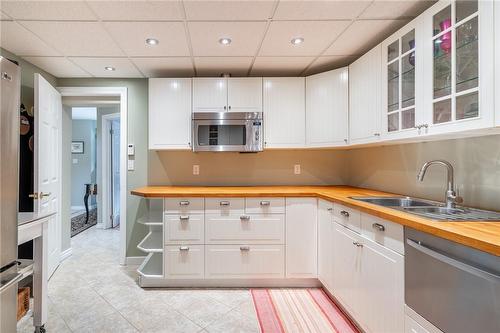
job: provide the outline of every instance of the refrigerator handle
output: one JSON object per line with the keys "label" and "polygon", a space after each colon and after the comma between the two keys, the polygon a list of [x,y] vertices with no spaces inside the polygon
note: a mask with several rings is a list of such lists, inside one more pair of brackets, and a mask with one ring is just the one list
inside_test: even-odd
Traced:
{"label": "refrigerator handle", "polygon": [[17,274],[10,279],[10,280],[3,282],[0,286],[0,294],[1,294],[8,289],[13,285],[20,281],[22,279],[23,275],[22,273],[17,273]]}

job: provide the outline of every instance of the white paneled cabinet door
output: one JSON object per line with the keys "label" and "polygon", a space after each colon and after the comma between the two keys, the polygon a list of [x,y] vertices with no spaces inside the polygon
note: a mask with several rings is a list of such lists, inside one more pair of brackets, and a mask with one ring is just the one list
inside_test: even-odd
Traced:
{"label": "white paneled cabinet door", "polygon": [[255,78],[228,78],[228,103],[227,110],[233,112],[262,112],[262,78],[257,77]]}
{"label": "white paneled cabinet door", "polygon": [[222,112],[227,111],[227,78],[193,78],[193,93],[192,97],[193,105],[193,112]]}
{"label": "white paneled cabinet door", "polygon": [[286,198],[286,278],[317,278],[317,198]]}
{"label": "white paneled cabinet door", "polygon": [[359,280],[359,320],[362,325],[366,326],[366,331],[373,332],[404,332],[404,326],[404,257],[372,241],[360,237],[359,243],[362,245],[358,247],[360,253]]}
{"label": "white paneled cabinet door", "polygon": [[283,78],[264,78],[264,122],[265,148],[300,148],[305,146],[305,78],[301,77],[287,77]]}
{"label": "white paneled cabinet door", "polygon": [[191,133],[191,79],[187,78],[174,79],[154,78],[149,80],[149,149],[190,149]]}
{"label": "white paneled cabinet door", "polygon": [[306,145],[309,147],[321,147],[344,146],[348,145],[348,67],[310,76],[306,78]]}
{"label": "white paneled cabinet door", "polygon": [[349,138],[351,144],[362,144],[376,142],[380,140],[381,132],[381,53],[381,46],[378,45],[349,66]]}
{"label": "white paneled cabinet door", "polygon": [[333,243],[334,232],[333,211],[333,203],[319,199],[318,202],[318,277],[321,283],[325,286],[327,290],[333,294],[334,275],[333,270],[333,250],[334,252]]}
{"label": "white paneled cabinet door", "polygon": [[424,124],[429,135],[441,134],[487,128],[494,126],[494,62],[494,6],[499,5],[494,1],[472,1],[440,1],[423,14],[424,18],[425,82],[425,97],[426,119]]}

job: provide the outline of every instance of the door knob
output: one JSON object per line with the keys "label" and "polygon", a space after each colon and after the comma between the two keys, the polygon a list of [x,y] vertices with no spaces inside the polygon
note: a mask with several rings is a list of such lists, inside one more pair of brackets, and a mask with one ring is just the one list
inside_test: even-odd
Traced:
{"label": "door knob", "polygon": [[39,194],[37,193],[31,193],[33,194],[29,194],[29,198],[31,198],[35,200],[39,199]]}
{"label": "door knob", "polygon": [[47,197],[51,195],[51,192],[46,193],[40,192],[40,198]]}

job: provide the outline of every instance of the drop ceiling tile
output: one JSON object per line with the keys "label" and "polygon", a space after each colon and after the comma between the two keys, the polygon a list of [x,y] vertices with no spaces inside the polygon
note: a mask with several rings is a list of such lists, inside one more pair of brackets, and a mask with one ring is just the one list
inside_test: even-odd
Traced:
{"label": "drop ceiling tile", "polygon": [[[125,53],[129,56],[189,56],[189,50],[185,32],[184,23],[180,22],[106,22],[104,24],[107,30]],[[145,41],[148,38],[155,38],[159,40],[159,44],[154,46],[146,44]]]}
{"label": "drop ceiling tile", "polygon": [[58,78],[73,77],[91,77],[91,75],[87,73],[79,67],[72,62],[67,59],[63,57],[22,57],[27,61],[53,75]]}
{"label": "drop ceiling tile", "polygon": [[197,76],[218,76],[224,73],[230,74],[233,76],[246,76],[250,67],[251,63],[253,59],[252,57],[197,57],[194,58]]}
{"label": "drop ceiling tile", "polygon": [[62,55],[56,51],[18,23],[13,21],[1,21],[0,26],[0,30],[1,34],[0,39],[0,47],[1,47],[19,56],[51,56]]}
{"label": "drop ceiling tile", "polygon": [[46,42],[67,56],[122,56],[123,53],[105,30],[99,22],[73,22],[23,21],[23,25],[35,33]]}
{"label": "drop ceiling tile", "polygon": [[280,1],[275,13],[273,19],[278,20],[322,20],[345,19],[353,19],[360,15],[365,8],[369,5],[370,1],[362,0],[357,1],[353,0],[347,1],[327,1],[321,0],[323,1]]}
{"label": "drop ceiling tile", "polygon": [[[267,22],[189,22],[188,25],[194,56],[254,56],[256,53],[264,34]],[[228,37],[232,39],[232,43],[228,45],[222,45],[218,42],[221,37]]]}
{"label": "drop ceiling tile", "polygon": [[389,35],[409,21],[406,20],[360,20],[354,22],[325,52],[324,55],[360,55],[383,40]]}
{"label": "drop ceiling tile", "polygon": [[348,65],[354,61],[359,56],[321,56],[316,59],[305,72],[306,75],[311,75],[326,71],[343,67]]}
{"label": "drop ceiling tile", "polygon": [[147,77],[192,77],[194,74],[193,64],[191,58],[187,57],[166,57],[154,58],[147,57],[143,58],[133,58],[131,59],[143,74]]}
{"label": "drop ceiling tile", "polygon": [[186,12],[186,16],[188,20],[213,20],[218,21],[255,20],[265,20],[271,17],[276,3],[276,1],[266,0],[268,1],[250,1],[185,1],[184,5]]}
{"label": "drop ceiling tile", "polygon": [[2,11],[17,20],[58,20],[62,21],[81,20],[96,20],[97,18],[84,1],[2,1],[1,3]]}
{"label": "drop ceiling tile", "polygon": [[[317,56],[327,48],[333,40],[338,37],[343,30],[352,22],[344,20],[342,21],[274,21],[271,23],[260,50],[259,55],[264,56]],[[300,37],[304,38],[304,43],[297,45],[292,45],[291,40],[296,37]]]}
{"label": "drop ceiling tile", "polygon": [[360,18],[365,19],[391,19],[412,18],[417,16],[437,1],[419,0],[392,1],[382,0],[376,0],[363,12]]}
{"label": "drop ceiling tile", "polygon": [[[105,77],[128,78],[139,78],[144,76],[140,73],[137,69],[127,58],[105,58],[75,57],[71,57],[70,60],[74,62],[83,69],[91,74],[96,77]],[[115,67],[115,71],[108,71],[104,69],[108,66]]]}
{"label": "drop ceiling tile", "polygon": [[314,57],[257,57],[252,68],[251,73],[252,76],[296,76],[300,74],[314,59]]}
{"label": "drop ceiling tile", "polygon": [[151,21],[174,20],[183,20],[183,13],[180,1],[171,0],[167,1],[163,0],[155,1],[133,0],[135,1],[88,1],[89,6],[91,7],[99,18],[103,20],[126,21],[130,20],[139,21]]}

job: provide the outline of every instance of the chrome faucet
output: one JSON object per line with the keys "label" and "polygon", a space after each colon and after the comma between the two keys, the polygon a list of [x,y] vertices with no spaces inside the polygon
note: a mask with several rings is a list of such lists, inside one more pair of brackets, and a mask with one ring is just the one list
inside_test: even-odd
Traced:
{"label": "chrome faucet", "polygon": [[447,167],[447,181],[446,202],[446,208],[454,208],[457,203],[462,203],[463,199],[460,197],[455,189],[454,180],[454,171],[453,167],[449,162],[442,160],[432,160],[434,161],[429,161],[423,164],[417,176],[417,180],[423,181],[425,175],[428,168],[432,165],[441,165]]}

